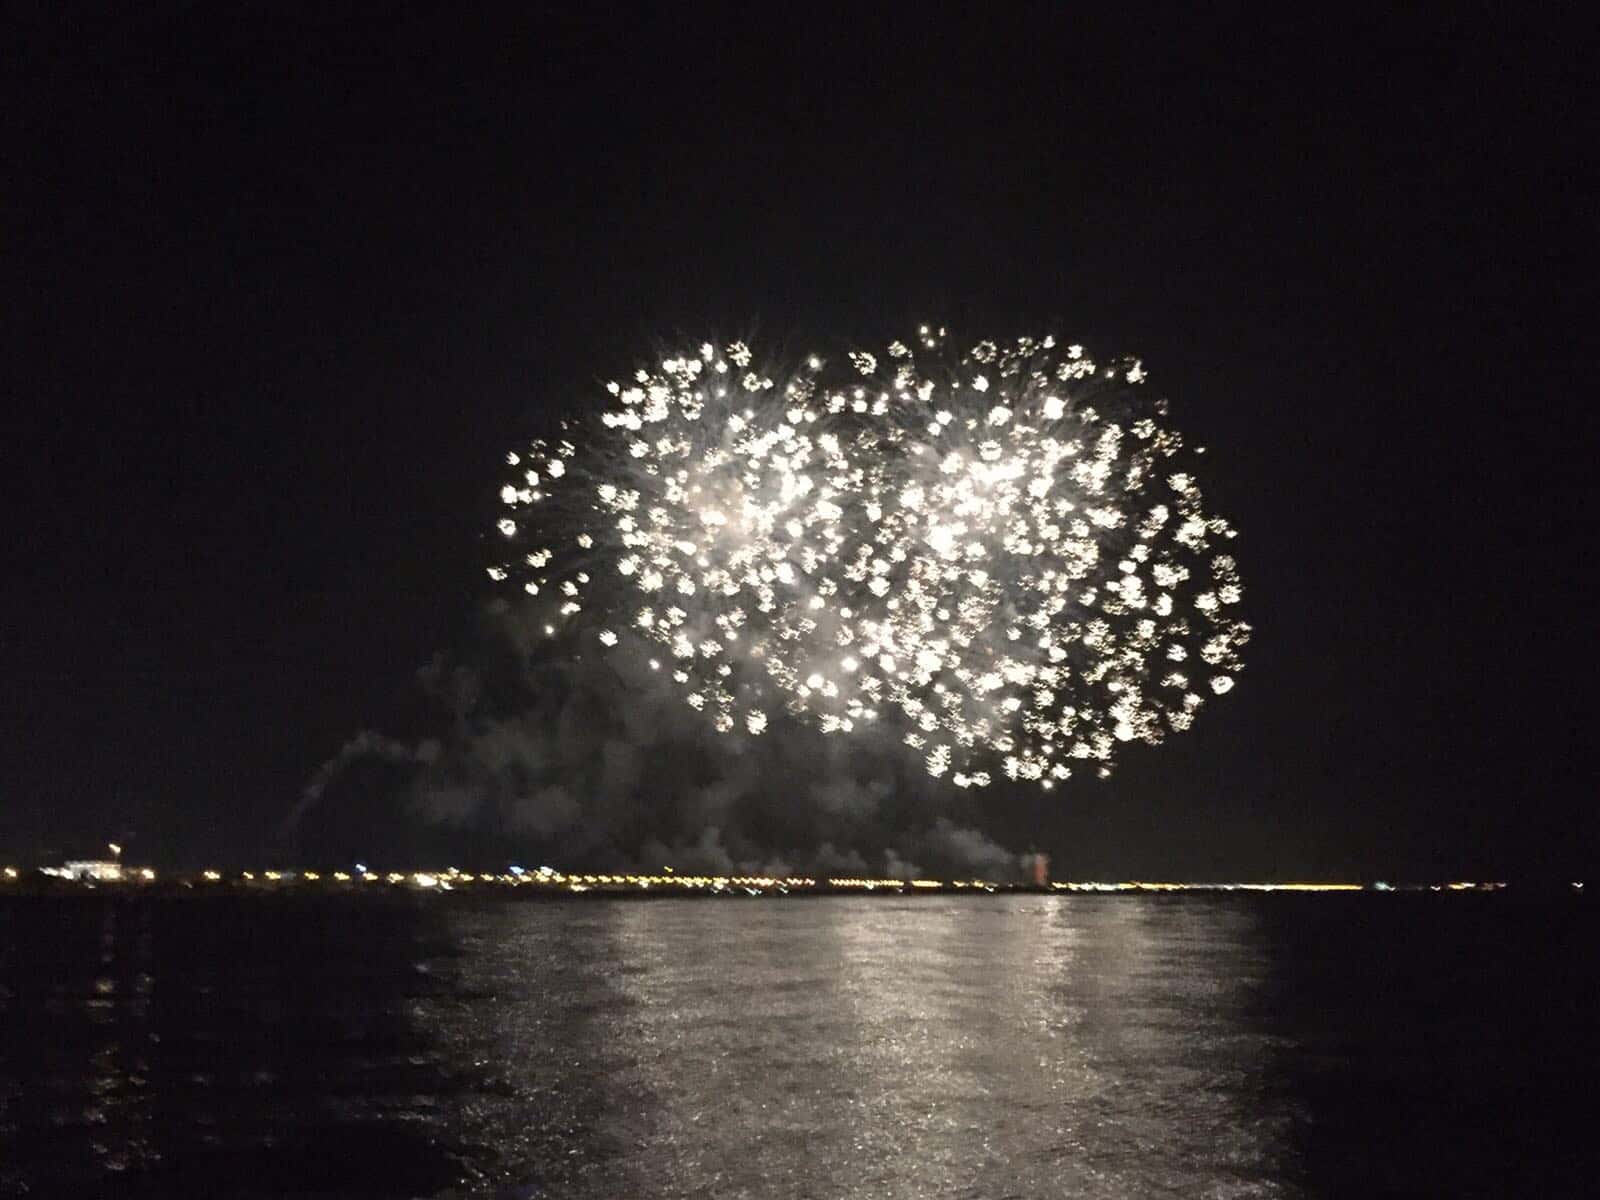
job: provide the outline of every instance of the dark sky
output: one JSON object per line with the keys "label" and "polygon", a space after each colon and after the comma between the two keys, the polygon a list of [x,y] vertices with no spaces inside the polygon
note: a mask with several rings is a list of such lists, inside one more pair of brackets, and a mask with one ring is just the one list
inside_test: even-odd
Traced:
{"label": "dark sky", "polygon": [[664,335],[719,330],[889,338],[928,318],[983,337],[1055,327],[1103,353],[1139,353],[1182,427],[1211,448],[1207,496],[1234,521],[1254,638],[1240,687],[1181,738],[1127,755],[1112,781],[996,802],[992,834],[1102,874],[1484,876],[1577,872],[1596,852],[1592,590],[1599,197],[1590,20],[1469,13],[1259,25],[1228,5],[1104,26],[1063,5],[986,6],[952,22],[924,10],[786,17],[581,16],[529,6],[507,23],[339,6],[107,6],[99,17],[14,5],[5,76],[4,258],[9,542],[3,612],[0,852],[70,847],[130,829],[158,861],[252,855],[321,764],[358,728],[384,725],[424,660],[454,637],[484,594],[482,544],[505,447]]}

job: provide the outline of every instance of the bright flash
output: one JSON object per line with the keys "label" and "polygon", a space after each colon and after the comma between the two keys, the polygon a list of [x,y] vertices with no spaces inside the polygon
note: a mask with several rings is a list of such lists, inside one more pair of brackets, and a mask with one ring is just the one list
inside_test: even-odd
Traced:
{"label": "bright flash", "polygon": [[1047,788],[1071,775],[1068,762],[1108,773],[1117,745],[1156,742],[1193,724],[1202,700],[1172,663],[1204,663],[1213,695],[1232,689],[1251,630],[1233,614],[1243,595],[1235,558],[1217,549],[1235,530],[1203,508],[1193,456],[1140,385],[1145,371],[1133,358],[1098,364],[1081,346],[1050,337],[978,342],[963,352],[925,328],[917,341],[928,362],[899,340],[883,350],[769,363],[744,343],[672,353],[610,386],[581,443],[539,441],[506,458],[525,467],[499,494],[516,516],[499,519],[498,530],[520,547],[490,578],[514,578],[530,597],[554,597],[544,619],[594,619],[602,645],[617,645],[616,629],[630,629],[670,664],[674,687],[718,730],[760,734],[783,709],[829,733],[903,738],[931,773],[964,787],[988,785],[993,771]]}

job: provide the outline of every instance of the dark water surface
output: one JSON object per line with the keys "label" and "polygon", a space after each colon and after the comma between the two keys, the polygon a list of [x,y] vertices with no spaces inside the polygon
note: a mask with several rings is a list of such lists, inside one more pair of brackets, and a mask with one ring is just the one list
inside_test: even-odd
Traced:
{"label": "dark water surface", "polygon": [[0,1196],[1137,1197],[1594,1195],[1600,1151],[1586,1103],[1597,1089],[1596,922],[1589,902],[1433,896],[1093,897],[475,902],[353,899],[0,899]]}

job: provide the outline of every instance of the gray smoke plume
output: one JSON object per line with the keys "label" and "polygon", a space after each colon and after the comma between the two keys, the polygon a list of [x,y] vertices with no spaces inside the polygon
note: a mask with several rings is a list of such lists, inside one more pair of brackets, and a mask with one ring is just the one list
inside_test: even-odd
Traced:
{"label": "gray smoke plume", "polygon": [[364,759],[375,759],[400,763],[430,763],[438,757],[441,745],[434,739],[423,739],[415,747],[371,730],[363,730],[350,739],[335,755],[320,766],[306,786],[300,798],[285,819],[285,825],[291,828],[298,824],[307,812],[320,801],[327,788],[348,765]]}
{"label": "gray smoke plume", "polygon": [[679,871],[914,876],[924,873],[999,879],[1015,877],[1018,859],[984,834],[953,821],[944,797],[887,735],[881,745],[826,736],[797,722],[778,719],[764,734],[716,733],[687,706],[640,646],[604,648],[582,632],[552,642],[513,610],[500,605],[487,611],[480,639],[468,652],[437,656],[417,674],[425,711],[412,740],[364,731],[317,771],[284,826],[308,862],[350,854],[460,857],[490,862],[529,857],[575,869],[656,869],[669,864]]}

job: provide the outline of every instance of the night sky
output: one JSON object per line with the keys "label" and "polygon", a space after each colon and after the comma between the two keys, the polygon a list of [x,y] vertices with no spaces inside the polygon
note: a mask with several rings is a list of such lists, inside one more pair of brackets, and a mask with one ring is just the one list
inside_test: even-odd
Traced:
{"label": "night sky", "polygon": [[1208,448],[1207,498],[1234,522],[1253,640],[1239,687],[1161,749],[1131,749],[1110,781],[1002,795],[971,821],[1008,846],[1038,845],[1077,875],[1567,878],[1596,855],[1592,595],[1598,212],[1590,21],[1456,15],[1259,26],[1230,7],[1105,26],[1060,5],[992,7],[953,24],[921,11],[687,19],[525,8],[514,23],[463,22],[458,13],[331,16],[327,6],[110,6],[94,17],[39,4],[13,8],[5,86],[4,251],[9,545],[1,636],[0,857],[80,849],[131,830],[141,858],[173,864],[256,856],[315,770],[358,730],[395,720],[421,663],[459,637],[490,589],[482,571],[504,451],[555,411],[580,411],[660,335],[889,339],[931,319],[973,338],[1055,329],[1101,354],[1139,354],[1182,429]]}

